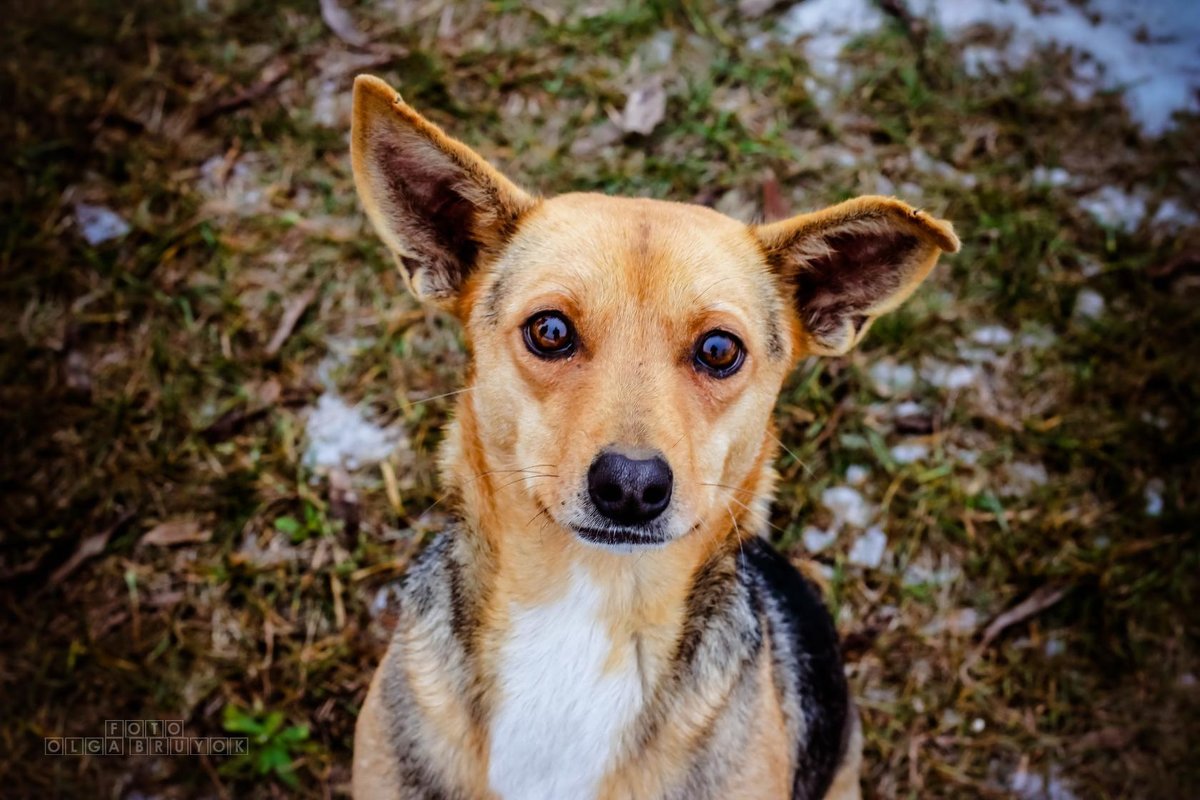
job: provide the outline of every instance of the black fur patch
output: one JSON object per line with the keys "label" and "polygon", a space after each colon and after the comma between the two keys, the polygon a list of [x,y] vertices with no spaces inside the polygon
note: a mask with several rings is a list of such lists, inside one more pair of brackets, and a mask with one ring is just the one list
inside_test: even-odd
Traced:
{"label": "black fur patch", "polygon": [[824,797],[837,771],[845,750],[849,700],[837,634],[834,624],[817,591],[785,558],[760,537],[751,537],[743,543],[742,562],[752,583],[758,586],[774,603],[776,613],[766,615],[773,626],[782,622],[783,630],[770,630],[770,637],[788,636],[796,663],[790,674],[796,678],[794,687],[804,716],[803,735],[799,744],[792,794],[795,800],[817,800]]}

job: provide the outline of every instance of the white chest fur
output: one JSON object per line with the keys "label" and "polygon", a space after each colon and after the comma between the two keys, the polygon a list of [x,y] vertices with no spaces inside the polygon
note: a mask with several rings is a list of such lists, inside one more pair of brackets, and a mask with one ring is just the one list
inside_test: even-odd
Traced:
{"label": "white chest fur", "polygon": [[546,605],[512,608],[510,635],[500,650],[498,661],[499,698],[490,729],[489,781],[492,789],[505,800],[555,800],[594,797],[618,750],[621,736],[630,726],[642,707],[642,688],[632,651],[623,661],[611,664],[612,642],[599,615],[602,599],[599,589],[584,574],[573,574],[566,596]]}

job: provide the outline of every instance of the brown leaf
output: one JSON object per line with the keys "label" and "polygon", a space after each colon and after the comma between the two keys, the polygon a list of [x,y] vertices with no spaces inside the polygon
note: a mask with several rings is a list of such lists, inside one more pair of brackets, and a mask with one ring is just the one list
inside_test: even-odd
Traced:
{"label": "brown leaf", "polygon": [[352,46],[361,47],[369,43],[369,38],[357,28],[348,12],[338,4],[337,0],[320,0],[321,16],[325,23],[336,36]]}
{"label": "brown leaf", "polygon": [[258,78],[254,83],[230,96],[212,101],[202,106],[196,116],[196,124],[202,125],[219,115],[235,110],[251,103],[267,95],[279,83],[290,73],[290,63],[281,55],[268,62],[262,69]]}
{"label": "brown leaf", "polygon": [[649,135],[665,117],[667,95],[660,78],[652,78],[636,87],[628,94],[625,107],[620,117],[619,124],[624,132]]}
{"label": "brown leaf", "polygon": [[779,182],[774,173],[770,173],[764,180],[762,184],[762,206],[764,221],[769,222],[777,221],[786,218],[789,212],[788,205],[783,196]]}
{"label": "brown leaf", "polygon": [[1038,588],[1025,600],[996,617],[988,626],[977,650],[986,649],[1003,631],[1036,615],[1056,604],[1068,593],[1071,587],[1047,585]]}
{"label": "brown leaf", "polygon": [[199,523],[193,520],[181,519],[177,519],[164,522],[157,525],[144,535],[140,541],[140,545],[175,546],[174,545],[207,542],[211,537],[211,531],[202,528]]}
{"label": "brown leaf", "polygon": [[110,538],[115,531],[133,516],[133,512],[126,512],[113,524],[106,529],[81,540],[74,553],[50,575],[46,586],[51,587],[58,585],[77,570],[83,563],[103,553]]}
{"label": "brown leaf", "polygon": [[272,337],[265,350],[265,354],[269,357],[274,357],[280,350],[292,332],[307,308],[312,302],[316,294],[315,289],[309,288],[293,298],[285,304],[284,312]]}

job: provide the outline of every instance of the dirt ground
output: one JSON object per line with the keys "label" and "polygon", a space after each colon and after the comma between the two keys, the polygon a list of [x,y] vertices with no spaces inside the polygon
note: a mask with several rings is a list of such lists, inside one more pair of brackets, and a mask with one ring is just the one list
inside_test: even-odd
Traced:
{"label": "dirt ground", "polygon": [[[896,2],[869,4],[884,20],[840,40],[831,56],[791,4],[766,2],[434,2],[326,3],[249,0],[6,3],[0,46],[0,795],[132,798],[346,796],[354,717],[394,617],[394,587],[407,562],[453,510],[442,505],[432,457],[465,365],[457,324],[415,306],[356,205],[347,156],[349,87],[355,73],[374,72],[525,185],[546,193],[588,189],[700,202],[749,220],[814,208],[860,193],[894,194],[955,221],[964,248],[850,357],[801,363],[778,403],[783,480],[772,519],[775,543],[825,578],[866,728],[865,788],[868,798],[1182,798],[1200,793],[1200,555],[1196,498],[1200,487],[1200,117],[1186,112],[1150,131],[1118,90],[1078,93],[1079,61],[1054,46],[980,73],[962,60],[1004,45],[1003,35],[985,27],[950,36]],[[182,720],[190,737],[249,735],[246,756],[48,756],[44,738],[102,736],[105,720]]]}

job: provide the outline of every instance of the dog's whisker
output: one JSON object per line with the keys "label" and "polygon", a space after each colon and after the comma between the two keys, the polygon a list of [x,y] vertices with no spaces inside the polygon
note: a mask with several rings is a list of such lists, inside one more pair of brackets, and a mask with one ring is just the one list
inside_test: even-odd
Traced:
{"label": "dog's whisker", "polygon": [[469,386],[461,389],[452,391],[421,399],[407,402],[399,407],[405,409],[411,408],[421,404],[462,394],[473,390],[474,386]]}
{"label": "dog's whisker", "polygon": [[[754,494],[748,490],[741,489],[723,484],[706,482],[701,484],[725,489],[730,491]],[[729,500],[736,503],[748,512],[754,515],[755,511],[751,507],[734,497],[730,497],[723,501],[728,505]],[[763,522],[769,527],[781,534],[786,535],[787,533],[786,529],[774,524],[768,519],[763,518]]]}
{"label": "dog's whisker", "polygon": [[804,470],[809,477],[814,474],[810,467],[776,435],[772,431],[768,431],[768,435],[781,446],[783,450],[789,454]]}

